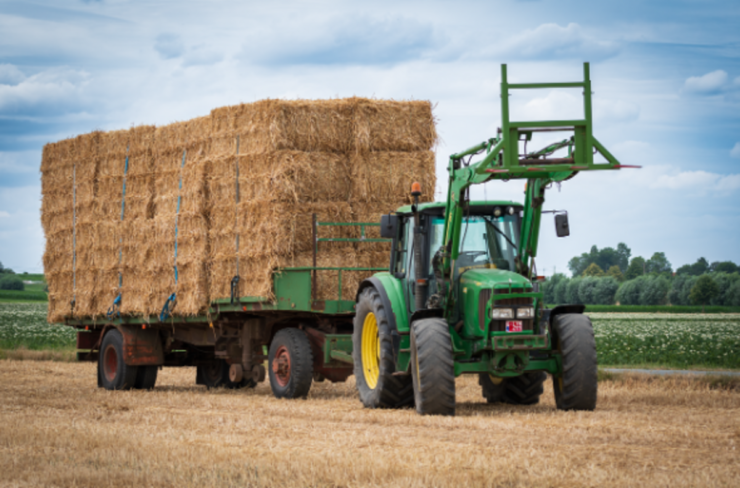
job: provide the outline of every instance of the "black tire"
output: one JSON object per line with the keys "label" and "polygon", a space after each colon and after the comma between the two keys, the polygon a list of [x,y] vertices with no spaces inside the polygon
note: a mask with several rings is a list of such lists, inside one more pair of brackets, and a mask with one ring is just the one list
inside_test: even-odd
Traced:
{"label": "black tire", "polygon": [[[356,306],[356,314],[354,319],[353,344],[354,373],[356,380],[356,387],[363,405],[368,408],[399,408],[412,405],[414,400],[412,380],[409,375],[393,376],[396,371],[392,331],[388,319],[388,313],[382,303],[379,292],[373,287],[368,287],[360,293]],[[363,344],[363,336],[365,332],[375,340],[379,355],[376,362],[364,366],[362,350]],[[378,331],[376,336],[370,327],[375,327]],[[366,362],[371,360],[366,351]],[[371,321],[374,317],[374,326]],[[365,366],[369,367],[366,373]]]}
{"label": "black tire", "polygon": [[454,362],[451,339],[447,322],[440,318],[428,318],[416,321],[412,324],[411,335],[411,364],[414,394],[416,409],[418,413],[428,415],[455,415],[455,385]]}
{"label": "black tire", "polygon": [[139,389],[149,390],[153,389],[156,383],[159,366],[139,366],[137,374],[135,381],[134,388]]}
{"label": "black tire", "polygon": [[561,354],[563,371],[561,377],[553,376],[553,385],[557,408],[561,410],[594,410],[597,402],[597,359],[595,342],[592,324],[587,316],[580,314],[563,314],[555,316],[553,320],[555,347]]}
{"label": "black tire", "polygon": [[123,358],[123,338],[120,332],[116,329],[110,329],[103,339],[100,349],[98,365],[99,377],[104,388],[108,390],[127,390],[134,387],[139,367],[126,365]]}
{"label": "black tire", "polygon": [[543,372],[529,372],[516,377],[502,379],[499,384],[495,384],[487,373],[479,375],[479,383],[482,388],[482,392],[488,403],[505,403],[515,405],[531,405],[539,403],[540,397],[543,392],[543,384],[547,375]]}
{"label": "black tire", "polygon": [[308,394],[311,386],[313,375],[313,357],[309,340],[303,331],[293,328],[287,328],[279,331],[272,340],[269,351],[269,364],[268,368],[271,388],[275,397],[292,399],[297,398],[305,398]]}
{"label": "black tire", "polygon": [[255,387],[256,383],[250,378],[245,378],[239,383],[232,382],[229,378],[229,370],[230,366],[225,360],[219,359],[215,359],[207,363],[198,365],[196,372],[196,384],[204,385],[209,389],[223,387],[228,389],[251,388]]}

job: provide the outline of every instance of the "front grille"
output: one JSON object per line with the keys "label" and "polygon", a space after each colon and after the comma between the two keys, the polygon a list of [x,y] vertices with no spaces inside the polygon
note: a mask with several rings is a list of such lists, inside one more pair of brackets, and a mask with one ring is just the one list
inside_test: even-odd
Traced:
{"label": "front grille", "polygon": [[[522,320],[522,327],[523,331],[533,331],[534,319],[516,319],[516,309],[520,306],[533,306],[533,299],[530,297],[509,298],[496,300],[495,295],[499,294],[520,293],[524,293],[532,290],[520,288],[512,288],[511,290],[507,289],[498,289],[494,290],[494,307],[510,307],[514,309],[514,317],[507,320]],[[506,332],[506,319],[499,319],[490,321],[490,332]]]}

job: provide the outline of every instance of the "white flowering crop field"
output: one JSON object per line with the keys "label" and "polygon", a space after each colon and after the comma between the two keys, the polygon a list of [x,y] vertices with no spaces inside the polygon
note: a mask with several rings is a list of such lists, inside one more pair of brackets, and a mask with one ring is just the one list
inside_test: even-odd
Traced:
{"label": "white flowering crop field", "polygon": [[34,350],[71,348],[75,348],[76,331],[70,327],[59,325],[49,325],[46,320],[47,314],[47,303],[0,303],[0,349],[13,349],[24,347]]}
{"label": "white flowering crop field", "polygon": [[594,313],[588,314],[593,322],[599,365],[659,365],[677,367],[690,367],[697,366],[721,368],[740,368],[740,314],[701,314]]}

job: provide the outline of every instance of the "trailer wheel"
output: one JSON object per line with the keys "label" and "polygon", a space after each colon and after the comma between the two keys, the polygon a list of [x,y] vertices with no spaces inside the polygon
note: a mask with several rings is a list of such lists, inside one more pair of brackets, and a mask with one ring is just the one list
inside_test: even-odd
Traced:
{"label": "trailer wheel", "polygon": [[447,322],[440,318],[428,318],[415,321],[412,325],[411,336],[411,364],[416,411],[421,414],[442,415],[455,415],[455,386],[454,363],[451,339]]}
{"label": "trailer wheel", "polygon": [[139,389],[149,390],[153,389],[156,383],[158,372],[159,366],[139,366],[134,385],[134,388]]}
{"label": "trailer wheel", "polygon": [[589,318],[581,314],[563,314],[555,316],[553,320],[555,347],[560,352],[562,360],[562,376],[553,376],[553,385],[557,408],[561,410],[595,410],[597,398],[597,359],[594,335],[592,325]]}
{"label": "trailer wheel", "polygon": [[229,373],[230,365],[224,360],[218,358],[207,363],[198,365],[196,373],[196,384],[205,385],[208,389],[222,387],[229,389],[248,388],[253,388],[257,384],[250,378],[244,378],[240,383],[232,382],[229,378]]}
{"label": "trailer wheel", "polygon": [[356,314],[354,319],[353,344],[354,373],[356,380],[356,387],[363,405],[368,408],[398,408],[412,405],[414,400],[412,382],[410,376],[394,376],[395,368],[395,361],[391,328],[387,318],[387,313],[377,290],[371,286],[361,291],[356,307]]}
{"label": "trailer wheel", "polygon": [[275,398],[305,398],[310,390],[313,374],[313,357],[309,340],[304,332],[295,328],[287,328],[279,331],[272,340],[269,351],[269,364],[268,368],[271,387]]}
{"label": "trailer wheel", "polygon": [[496,403],[500,402],[515,405],[531,405],[539,403],[540,397],[543,392],[543,384],[547,375],[543,372],[533,372],[523,374],[517,377],[507,378],[495,378],[501,382],[495,383],[493,377],[487,374],[483,374],[479,375],[479,383],[482,388],[482,392],[488,403]]}
{"label": "trailer wheel", "polygon": [[108,331],[103,339],[100,349],[98,364],[99,376],[103,387],[108,390],[125,390],[130,389],[135,386],[138,371],[139,367],[126,365],[123,359],[123,338],[120,332],[115,328]]}

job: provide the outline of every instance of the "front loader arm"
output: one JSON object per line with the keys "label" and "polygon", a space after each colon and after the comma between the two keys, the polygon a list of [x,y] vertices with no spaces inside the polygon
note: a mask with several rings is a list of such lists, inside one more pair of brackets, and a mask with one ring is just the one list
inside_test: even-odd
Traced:
{"label": "front loader arm", "polygon": [[[495,179],[507,181],[513,179],[527,179],[526,194],[522,218],[518,254],[517,272],[531,279],[532,259],[536,257],[540,223],[546,188],[550,183],[563,181],[572,177],[580,171],[599,170],[611,170],[635,166],[624,166],[592,135],[591,90],[589,64],[584,62],[584,80],[580,82],[508,84],[506,65],[502,65],[501,72],[502,128],[499,137],[492,138],[457,154],[450,155],[449,166],[449,182],[446,206],[443,244],[435,256],[434,266],[445,315],[448,319],[453,316],[455,304],[455,291],[452,285],[455,263],[459,255],[463,215],[467,208],[466,190],[472,185],[479,184]],[[509,121],[509,89],[539,89],[543,88],[582,88],[584,99],[584,118],[576,120],[559,120],[528,122]],[[533,132],[554,132],[573,132],[572,137],[551,145],[541,150],[523,155],[519,155],[519,142],[522,135],[529,141]],[[566,158],[548,158],[553,152],[568,147]],[[472,164],[465,164],[465,157],[469,159],[483,152],[487,153],[481,160]],[[597,151],[606,159],[607,163],[594,163],[594,155]]]}

